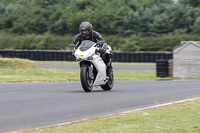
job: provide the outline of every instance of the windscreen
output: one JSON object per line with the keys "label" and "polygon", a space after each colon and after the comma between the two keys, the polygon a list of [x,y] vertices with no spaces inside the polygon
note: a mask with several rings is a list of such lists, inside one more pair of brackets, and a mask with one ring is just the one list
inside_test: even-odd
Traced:
{"label": "windscreen", "polygon": [[82,41],[82,42],[79,48],[81,51],[86,51],[87,50],[95,44],[95,42],[89,40],[86,40]]}

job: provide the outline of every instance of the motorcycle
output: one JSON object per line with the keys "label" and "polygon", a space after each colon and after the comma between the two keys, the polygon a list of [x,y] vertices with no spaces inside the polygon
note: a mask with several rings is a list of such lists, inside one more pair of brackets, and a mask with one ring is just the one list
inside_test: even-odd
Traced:
{"label": "motorcycle", "polygon": [[[74,56],[76,57],[76,61],[79,63],[80,69],[80,78],[82,87],[85,92],[91,92],[93,88],[93,86],[101,86],[102,89],[106,91],[112,90],[114,82],[114,78],[113,75],[109,76],[107,76],[107,69],[106,65],[100,55],[100,50],[99,52],[100,46],[100,44],[105,43],[104,41],[100,41],[96,43],[92,41],[88,40],[84,40],[81,44],[74,52]],[[111,50],[110,46],[109,46],[106,52],[109,54],[111,54]]]}

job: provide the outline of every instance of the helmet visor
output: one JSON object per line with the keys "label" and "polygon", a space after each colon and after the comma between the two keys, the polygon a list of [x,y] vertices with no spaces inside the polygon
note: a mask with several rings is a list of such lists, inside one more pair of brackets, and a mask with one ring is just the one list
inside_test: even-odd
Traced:
{"label": "helmet visor", "polygon": [[89,31],[87,30],[81,30],[81,33],[84,34],[88,34]]}

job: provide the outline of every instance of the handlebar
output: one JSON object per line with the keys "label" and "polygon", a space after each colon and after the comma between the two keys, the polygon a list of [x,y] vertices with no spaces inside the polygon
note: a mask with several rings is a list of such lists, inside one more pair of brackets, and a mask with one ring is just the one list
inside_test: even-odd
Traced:
{"label": "handlebar", "polygon": [[105,41],[100,41],[95,43],[97,44],[94,46],[98,46],[100,44],[105,43]]}

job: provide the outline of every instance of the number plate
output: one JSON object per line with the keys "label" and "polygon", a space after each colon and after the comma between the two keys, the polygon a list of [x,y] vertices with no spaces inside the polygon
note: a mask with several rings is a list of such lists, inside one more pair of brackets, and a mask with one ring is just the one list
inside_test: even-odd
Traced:
{"label": "number plate", "polygon": [[81,55],[80,58],[83,58],[85,56]]}

